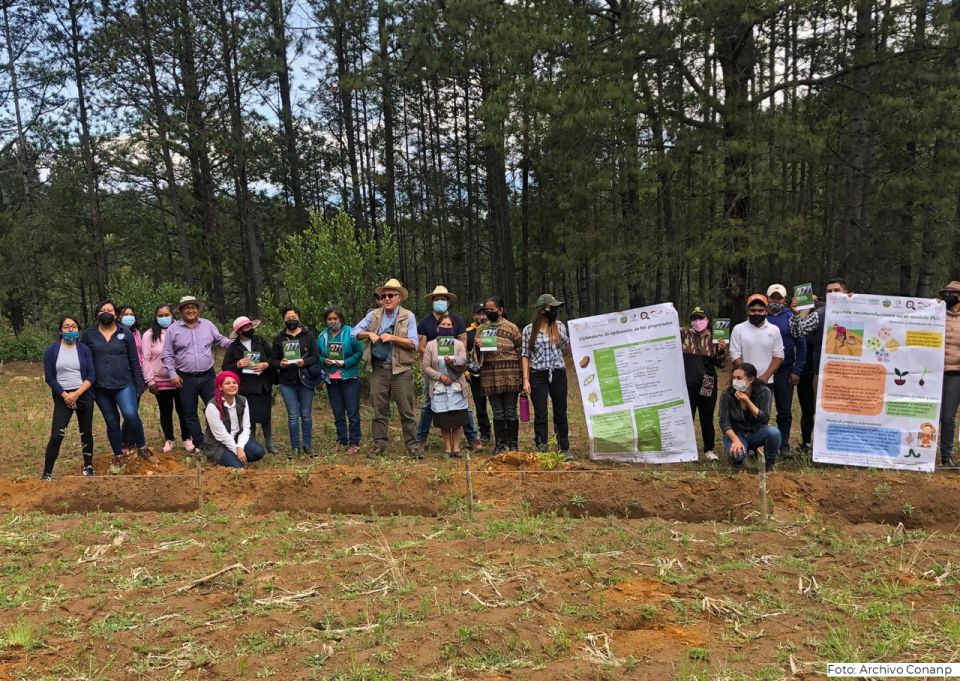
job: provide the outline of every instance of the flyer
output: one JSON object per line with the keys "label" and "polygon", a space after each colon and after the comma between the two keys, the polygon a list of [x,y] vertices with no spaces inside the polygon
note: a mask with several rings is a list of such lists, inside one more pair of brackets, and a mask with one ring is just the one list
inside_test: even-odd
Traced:
{"label": "flyer", "polygon": [[817,400],[813,461],[825,463],[929,472],[934,470],[939,445],[940,405],[944,364],[945,305],[937,300],[863,294],[848,295],[836,293],[827,296]]}
{"label": "flyer", "polygon": [[712,341],[715,342],[722,340],[729,343],[731,330],[731,320],[728,318],[718,318],[713,321]]}
{"label": "flyer", "polygon": [[496,352],[498,348],[498,336],[496,328],[482,328],[477,331],[477,336],[480,352]]}
{"label": "flyer", "polygon": [[344,359],[343,344],[342,342],[330,342],[328,345],[328,350],[327,357],[332,360],[337,361],[341,361]]}
{"label": "flyer", "polygon": [[437,341],[438,355],[440,357],[450,357],[454,356],[454,343],[455,339],[452,337],[438,337]]}
{"label": "flyer", "polygon": [[589,434],[591,459],[643,463],[671,463],[698,460],[697,447],[684,375],[678,314],[672,304],[668,303],[625,311],[572,320],[568,324],[573,355]]}
{"label": "flyer", "polygon": [[248,366],[243,369],[241,373],[256,375],[260,373],[252,367],[260,362],[261,353],[258,351],[244,351],[244,357],[249,360]]}
{"label": "flyer", "polygon": [[813,287],[812,283],[805,283],[794,287],[793,297],[797,299],[798,303],[796,309],[799,310],[812,310],[815,306],[813,295]]}
{"label": "flyer", "polygon": [[301,357],[300,348],[300,344],[298,340],[292,340],[290,341],[284,341],[282,345],[283,353],[283,358],[289,361],[298,361]]}

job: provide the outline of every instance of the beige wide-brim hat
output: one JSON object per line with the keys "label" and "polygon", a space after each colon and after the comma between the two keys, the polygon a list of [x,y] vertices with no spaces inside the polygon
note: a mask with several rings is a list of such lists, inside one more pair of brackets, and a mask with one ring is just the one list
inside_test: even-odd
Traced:
{"label": "beige wide-brim hat", "polygon": [[457,300],[457,296],[448,291],[446,287],[442,285],[437,285],[433,291],[425,296],[425,299],[432,300],[438,296],[443,296],[449,299],[449,303],[455,303]]}
{"label": "beige wide-brim hat", "polygon": [[178,313],[182,307],[188,304],[194,304],[198,306],[202,311],[203,307],[203,302],[193,296],[188,295],[181,297],[181,298],[177,305]]}
{"label": "beige wide-brim hat", "polygon": [[382,286],[375,289],[376,293],[381,295],[388,290],[397,290],[400,294],[400,300],[404,301],[408,298],[409,294],[408,290],[404,287],[401,284],[396,278],[391,278]]}

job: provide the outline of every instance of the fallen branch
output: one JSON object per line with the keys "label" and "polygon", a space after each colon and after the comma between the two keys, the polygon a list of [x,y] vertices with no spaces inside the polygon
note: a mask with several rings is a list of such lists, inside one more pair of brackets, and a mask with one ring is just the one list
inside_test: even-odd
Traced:
{"label": "fallen branch", "polygon": [[726,619],[742,619],[744,615],[743,611],[736,605],[725,600],[714,599],[705,595],[701,602],[702,610],[712,615]]}
{"label": "fallen branch", "polygon": [[348,634],[365,632],[374,630],[382,626],[378,623],[373,624],[339,629],[326,629],[318,626],[314,626],[315,629],[321,632],[325,635],[335,640],[341,640],[343,636]]}
{"label": "fallen branch", "polygon": [[107,552],[114,548],[118,547],[123,544],[127,537],[127,533],[121,532],[116,535],[111,543],[107,544],[100,544],[88,547],[85,550],[83,555],[78,559],[77,563],[80,564],[93,562],[96,563],[105,556]]}
{"label": "fallen branch", "polygon": [[175,595],[192,589],[210,582],[219,577],[229,572],[236,570],[240,570],[248,574],[250,572],[242,563],[236,563],[218,571],[205,576],[177,589],[174,593]]}
{"label": "fallen branch", "polygon": [[320,594],[315,587],[306,591],[297,593],[292,593],[282,596],[257,599],[253,602],[257,605],[267,606],[284,605],[292,605],[304,600],[318,596]]}

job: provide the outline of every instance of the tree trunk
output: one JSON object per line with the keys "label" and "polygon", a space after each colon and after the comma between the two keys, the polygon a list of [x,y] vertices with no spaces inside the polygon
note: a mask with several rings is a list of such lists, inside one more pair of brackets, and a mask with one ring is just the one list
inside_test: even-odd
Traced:
{"label": "tree trunk", "polygon": [[[381,106],[383,118],[384,150],[384,179],[385,215],[387,229],[396,237],[396,214],[395,158],[393,88],[389,49],[389,35],[387,26],[388,12],[386,0],[378,0],[378,30],[381,77]],[[382,234],[378,228],[375,235],[378,252],[381,246]]]}
{"label": "tree trunk", "polygon": [[7,68],[14,107],[16,132],[16,151],[15,156],[18,172],[21,177],[24,195],[24,202],[27,214],[31,214],[33,210],[32,185],[32,176],[35,171],[26,140],[21,109],[21,98],[17,73],[17,57],[15,53],[12,34],[8,14],[9,6],[7,2],[3,2],[2,7],[4,37],[5,41],[8,61]]}

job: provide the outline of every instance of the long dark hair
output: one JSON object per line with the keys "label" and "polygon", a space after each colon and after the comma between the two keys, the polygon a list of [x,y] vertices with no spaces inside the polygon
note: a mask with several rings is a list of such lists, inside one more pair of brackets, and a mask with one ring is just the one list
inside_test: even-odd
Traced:
{"label": "long dark hair", "polygon": [[531,354],[535,353],[536,344],[541,328],[545,323],[548,327],[548,334],[552,343],[557,347],[560,347],[561,341],[557,319],[551,321],[546,317],[545,310],[545,305],[536,309],[531,324],[531,332],[528,349]]}
{"label": "long dark hair", "polygon": [[160,304],[156,308],[150,329],[152,333],[151,341],[154,346],[161,341],[162,334],[164,330],[157,321],[157,317],[160,310],[165,309],[169,310],[172,318],[173,314],[173,309],[171,305],[165,304]]}
{"label": "long dark hair", "polygon": [[507,317],[505,309],[504,300],[501,296],[497,295],[493,295],[486,298],[485,302],[494,302],[497,307],[501,310],[505,310],[499,315],[503,319],[507,319]]}
{"label": "long dark hair", "polygon": [[[130,305],[121,305],[116,308],[116,316],[118,320],[123,316],[125,312],[129,310],[136,319],[136,310]],[[132,331],[137,329],[139,320],[135,319],[134,324],[130,327]]]}

